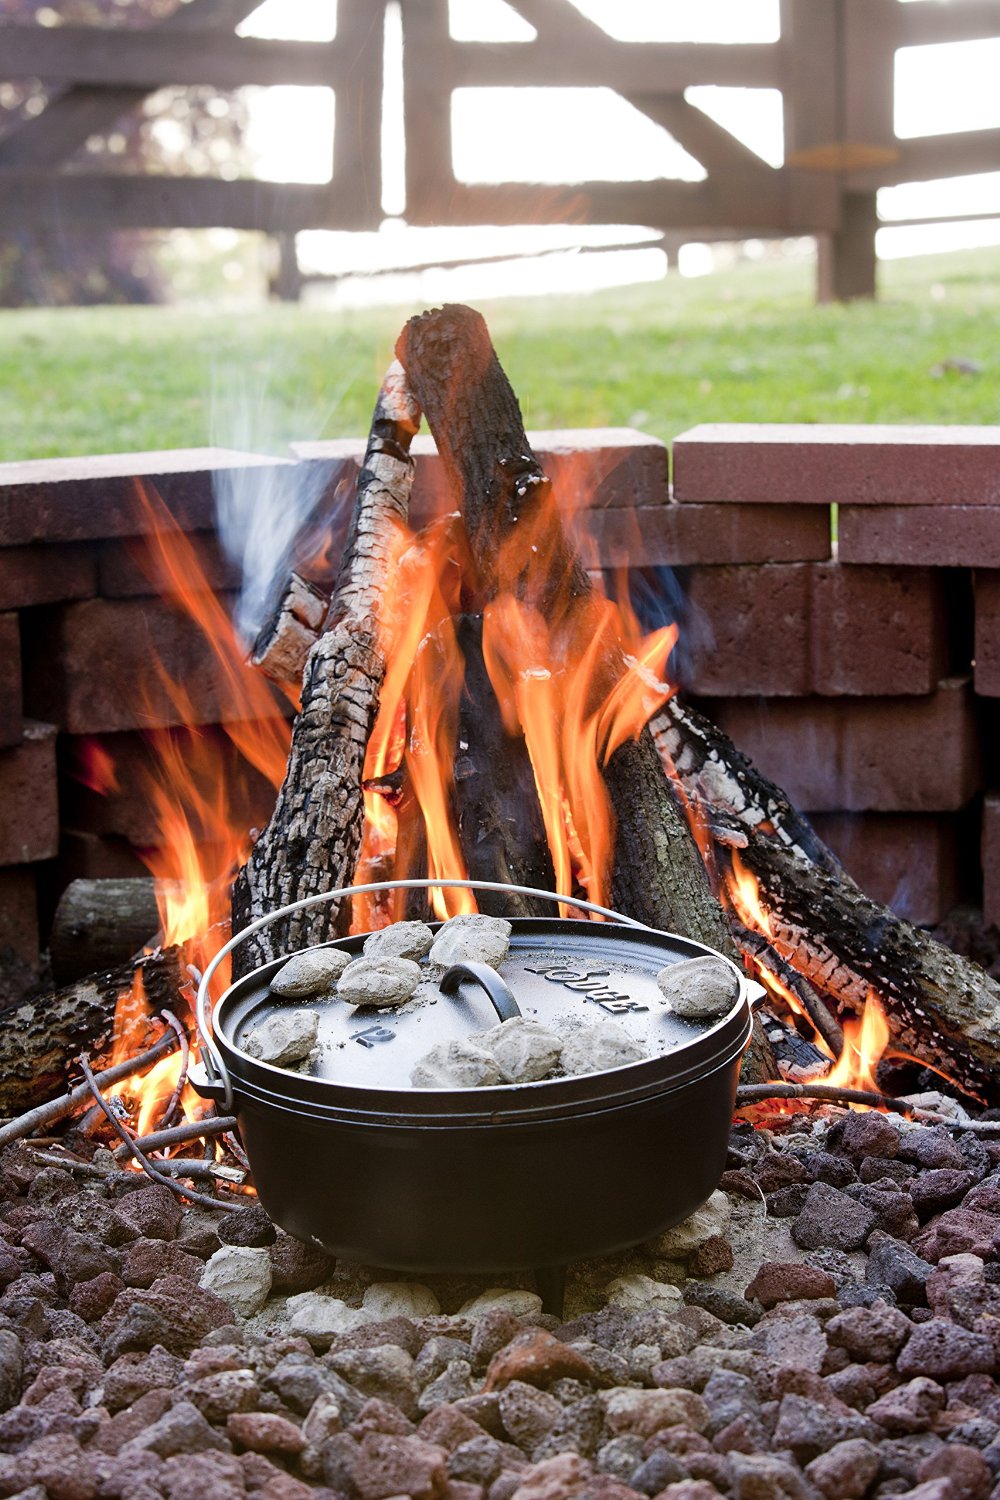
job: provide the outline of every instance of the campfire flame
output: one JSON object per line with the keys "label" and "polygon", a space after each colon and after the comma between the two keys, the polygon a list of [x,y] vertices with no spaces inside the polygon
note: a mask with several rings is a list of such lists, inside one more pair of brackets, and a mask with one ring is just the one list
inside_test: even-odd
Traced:
{"label": "campfire flame", "polygon": [[847,1018],[844,1027],[844,1045],[841,1056],[824,1080],[829,1084],[846,1088],[881,1092],[876,1076],[878,1063],[889,1048],[890,1032],[884,1010],[874,990],[869,988],[861,1018]]}
{"label": "campfire flame", "polygon": [[[223,706],[221,730],[199,727],[199,713],[191,690],[151,651],[148,683],[137,685],[149,721],[162,720],[165,700],[182,727],[149,729],[144,736],[150,752],[145,787],[158,831],[156,844],[141,853],[153,876],[160,919],[159,945],[182,947],[185,964],[200,971],[228,935],[231,881],[250,849],[248,765],[276,790],[283,779],[291,731],[267,682],[245,664],[245,647],[213,589],[197,545],[181,531],[163,502],[149,486],[138,487],[150,527],[149,534],[133,545],[133,557],[169,604],[194,625],[213,650],[213,686]],[[154,1126],[179,1081],[183,1059],[174,1052],[119,1090],[134,1112],[134,1128],[140,1136]],[[118,999],[113,1063],[133,1054],[137,1027],[147,1025],[151,1014],[140,971],[133,988]],[[96,740],[88,745],[83,778],[94,789],[110,795],[119,788],[112,755]],[[184,1089],[179,1105],[181,1119],[195,1117],[203,1105],[190,1087]],[[216,975],[218,994],[230,983],[227,966]]]}

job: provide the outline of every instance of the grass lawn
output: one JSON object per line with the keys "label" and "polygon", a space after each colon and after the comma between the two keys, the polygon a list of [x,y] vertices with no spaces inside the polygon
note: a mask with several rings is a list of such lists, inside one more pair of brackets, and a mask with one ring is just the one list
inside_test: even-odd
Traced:
{"label": "grass lawn", "polygon": [[[697,280],[678,278],[581,297],[482,303],[501,357],[521,400],[528,428],[630,424],[664,439],[702,421],[788,421],[1000,423],[1000,249],[890,262],[882,266],[880,303],[815,308],[809,265],[751,265]],[[0,460],[217,444],[280,451],[287,440],[366,433],[376,388],[399,328],[416,307],[346,313],[272,304],[258,309],[187,307],[0,311]],[[977,374],[939,368],[953,359],[975,362]]]}

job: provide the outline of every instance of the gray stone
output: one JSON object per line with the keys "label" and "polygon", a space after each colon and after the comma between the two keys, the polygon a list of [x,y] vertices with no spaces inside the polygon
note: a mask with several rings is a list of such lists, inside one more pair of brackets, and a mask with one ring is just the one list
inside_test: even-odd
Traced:
{"label": "gray stone", "polygon": [[337,1335],[350,1332],[373,1319],[366,1310],[350,1308],[341,1300],[315,1292],[306,1292],[288,1298],[287,1306],[292,1334],[305,1336],[314,1348],[327,1349]]}
{"label": "gray stone", "polygon": [[512,928],[510,922],[505,919],[479,914],[467,914],[453,917],[446,921],[436,935],[429,955],[430,963],[444,967],[463,962],[479,962],[498,969],[507,955]]}
{"label": "gray stone", "polygon": [[635,1311],[657,1309],[666,1312],[678,1311],[683,1304],[683,1297],[680,1289],[670,1283],[661,1282],[642,1274],[637,1273],[616,1278],[604,1287],[601,1295],[607,1303]]}
{"label": "gray stone", "polygon": [[350,961],[350,955],[343,950],[332,948],[321,948],[309,950],[293,955],[271,980],[270,987],[273,993],[287,998],[303,998],[315,995],[332,993],[340,976]]}
{"label": "gray stone", "polygon": [[926,1303],[926,1281],[935,1268],[907,1245],[877,1230],[871,1237],[865,1279],[868,1284],[889,1287],[899,1302],[908,1305],[922,1305]]}
{"label": "gray stone", "polygon": [[459,1308],[459,1317],[474,1323],[497,1310],[505,1312],[515,1317],[529,1316],[542,1312],[542,1299],[538,1294],[524,1290],[499,1287],[490,1288],[470,1299]]}
{"label": "gray stone", "polygon": [[578,1075],[610,1070],[641,1061],[645,1058],[645,1052],[638,1042],[618,1023],[608,1020],[581,1027],[570,1034],[563,1043],[562,1056],[562,1067],[567,1074]]}
{"label": "gray stone", "polygon": [[504,1081],[498,1063],[492,1055],[470,1039],[454,1038],[431,1048],[414,1066],[410,1074],[411,1081],[416,1088],[473,1088],[499,1086]]}
{"label": "gray stone", "polygon": [[242,1041],[243,1050],[251,1057],[278,1067],[285,1067],[305,1059],[315,1043],[318,1034],[319,1014],[313,1010],[298,1009],[277,1011],[248,1033]]}
{"label": "gray stone", "polygon": [[929,1430],[946,1403],[946,1394],[937,1382],[925,1376],[919,1376],[887,1392],[868,1407],[868,1416],[889,1432],[895,1434],[912,1434]]}
{"label": "gray stone", "polygon": [[682,1017],[693,1019],[720,1017],[728,1012],[735,1003],[739,993],[740,982],[734,966],[721,957],[707,955],[667,966],[656,975],[659,989],[675,1013]]}
{"label": "gray stone", "polygon": [[375,1319],[380,1320],[395,1317],[418,1319],[439,1314],[441,1309],[437,1296],[425,1285],[414,1282],[378,1282],[367,1287],[362,1298],[362,1308]]}
{"label": "gray stone", "polygon": [[523,1017],[513,1017],[474,1038],[475,1042],[494,1058],[505,1083],[515,1084],[537,1081],[548,1076],[559,1062],[563,1046],[562,1039],[536,1021]]}
{"label": "gray stone", "polygon": [[442,1405],[449,1405],[477,1394],[478,1385],[473,1375],[471,1365],[466,1359],[456,1358],[451,1360],[435,1378],[427,1383],[419,1397],[418,1404],[420,1412],[427,1413]]}
{"label": "gray stone", "polygon": [[972,1373],[990,1373],[995,1366],[996,1354],[992,1340],[985,1334],[973,1332],[944,1319],[934,1318],[916,1327],[897,1360],[897,1370],[902,1375],[924,1375],[941,1380],[957,1379]]}
{"label": "gray stone", "polygon": [[417,961],[428,954],[434,940],[434,935],[429,926],[419,921],[404,921],[394,923],[371,934],[367,937],[363,946],[364,957],[371,958],[397,957]]}
{"label": "gray stone", "polygon": [[709,1199],[684,1220],[647,1242],[644,1248],[659,1257],[684,1259],[702,1246],[712,1237],[724,1234],[730,1222],[732,1211],[730,1200],[724,1192],[716,1190]]}
{"label": "gray stone", "polygon": [[416,1416],[419,1390],[413,1359],[404,1349],[392,1344],[385,1344],[374,1348],[337,1350],[330,1354],[327,1362],[332,1369],[352,1386],[364,1394],[394,1404],[410,1419]]}
{"label": "gray stone", "polygon": [[831,1397],[826,1405],[813,1399],[791,1393],[782,1397],[774,1437],[775,1447],[791,1449],[799,1463],[807,1463],[841,1442],[853,1439],[877,1439],[880,1434],[874,1423],[853,1409]]}
{"label": "gray stone", "polygon": [[387,1008],[403,1003],[413,995],[422,977],[420,966],[409,959],[391,956],[373,958],[364,957],[353,960],[344,971],[338,983],[337,996],[348,1004],[373,1008]]}
{"label": "gray stone", "polygon": [[201,1288],[223,1298],[241,1317],[251,1317],[263,1307],[271,1290],[272,1279],[271,1260],[267,1248],[223,1245],[206,1263],[199,1282]]}

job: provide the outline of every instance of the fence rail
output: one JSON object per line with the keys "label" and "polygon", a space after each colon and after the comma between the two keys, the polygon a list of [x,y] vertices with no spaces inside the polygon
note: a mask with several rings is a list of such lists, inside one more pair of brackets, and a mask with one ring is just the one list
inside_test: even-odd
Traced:
{"label": "fence rail", "polygon": [[[900,47],[1000,37],[1000,0],[781,0],[781,38],[769,43],[643,43],[614,40],[566,0],[508,0],[537,35],[526,43],[462,41],[451,36],[447,0],[402,0],[406,221],[422,225],[563,222],[637,223],[667,234],[723,236],[813,234],[820,240],[820,296],[847,297],[875,292],[876,190],[894,184],[995,170],[1000,163],[1000,128],[900,140],[893,133],[894,54]],[[0,223],[21,224],[52,220],[152,228],[225,226],[288,235],[307,228],[372,229],[383,219],[381,167],[385,15],[389,0],[339,0],[337,37],[331,42],[272,41],[238,36],[235,28],[255,7],[243,0],[191,0],[164,21],[145,29],[0,23],[0,79],[39,78],[50,95],[43,111],[0,134]],[[86,171],[75,153],[163,85],[233,88],[279,84],[324,86],[336,93],[330,181],[320,186]],[[455,88],[609,87],[665,130],[706,170],[705,181],[568,182],[554,187],[519,182],[471,183],[456,180],[452,157],[452,95]],[[784,107],[785,163],[772,168],[686,98],[685,89],[702,84],[780,89]]]}

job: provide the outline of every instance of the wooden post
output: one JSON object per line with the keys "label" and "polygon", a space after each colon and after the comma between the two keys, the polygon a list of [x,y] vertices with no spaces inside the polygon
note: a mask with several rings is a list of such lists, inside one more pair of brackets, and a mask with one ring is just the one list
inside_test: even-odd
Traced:
{"label": "wooden post", "polygon": [[841,195],[841,228],[833,233],[817,237],[817,300],[821,303],[875,298],[877,287],[875,233],[877,227],[876,194],[872,192],[846,192]]}
{"label": "wooden post", "polygon": [[277,273],[271,283],[272,294],[279,300],[286,302],[296,302],[300,300],[302,285],[302,277],[297,257],[295,232],[280,232],[274,236],[278,250],[279,260]]}

